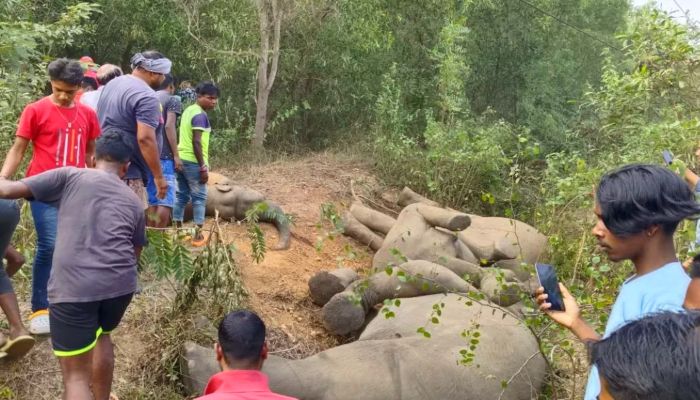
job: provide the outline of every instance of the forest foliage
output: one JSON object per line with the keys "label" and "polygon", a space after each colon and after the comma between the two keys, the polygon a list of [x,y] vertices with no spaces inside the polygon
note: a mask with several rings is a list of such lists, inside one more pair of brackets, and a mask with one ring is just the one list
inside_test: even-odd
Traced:
{"label": "forest foliage", "polygon": [[[280,2],[284,7],[279,68],[269,99],[266,147],[277,153],[292,153],[337,147],[364,153],[373,163],[376,173],[390,185],[407,185],[443,203],[471,212],[511,216],[532,223],[550,237],[550,260],[558,265],[560,275],[585,305],[584,315],[602,325],[620,282],[631,271],[628,265],[611,266],[596,252],[591,234],[592,187],[605,171],[629,162],[661,163],[661,149],[669,149],[691,166],[700,131],[700,59],[698,29],[651,7],[633,9],[627,0],[430,0],[415,2],[393,0],[289,0]],[[260,41],[256,2],[249,0],[96,0],[85,4],[74,0],[0,0],[0,151],[8,148],[21,107],[45,91],[44,67],[53,57],[90,55],[99,63],[112,62],[128,69],[128,60],[136,50],[157,49],[173,60],[175,76],[190,80],[212,79],[220,85],[222,94],[217,111],[213,112],[213,162],[224,163],[248,151],[255,124],[256,79]],[[553,338],[548,345],[569,351]],[[685,226],[678,242],[684,241]]]}

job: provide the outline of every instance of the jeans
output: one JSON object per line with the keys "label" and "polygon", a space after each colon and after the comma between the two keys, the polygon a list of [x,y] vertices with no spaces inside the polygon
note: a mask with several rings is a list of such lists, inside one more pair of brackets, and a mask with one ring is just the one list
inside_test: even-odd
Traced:
{"label": "jeans", "polygon": [[47,309],[49,305],[48,298],[47,287],[50,275],[56,238],[58,207],[35,200],[30,202],[31,210],[37,235],[36,252],[33,265],[32,294],[32,312]]}
{"label": "jeans", "polygon": [[3,266],[3,261],[4,253],[10,243],[12,236],[20,218],[20,214],[18,205],[16,201],[0,199],[0,295],[13,292],[11,282]]}
{"label": "jeans", "polygon": [[207,194],[207,185],[200,183],[200,168],[198,164],[186,161],[183,161],[183,170],[177,172],[177,189],[175,206],[173,212],[173,220],[179,222],[184,221],[184,213],[185,207],[190,200],[192,203],[194,223],[200,226],[204,224]]}

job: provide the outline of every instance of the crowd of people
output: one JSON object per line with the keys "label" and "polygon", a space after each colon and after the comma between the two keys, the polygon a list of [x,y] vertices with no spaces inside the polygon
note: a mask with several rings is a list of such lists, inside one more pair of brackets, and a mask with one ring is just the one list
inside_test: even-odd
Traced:
{"label": "crowd of people", "polygon": [[[63,58],[52,61],[47,68],[51,94],[25,107],[20,118],[14,142],[0,170],[0,252],[7,261],[7,268],[0,268],[0,305],[9,323],[8,336],[0,335],[0,359],[18,359],[30,351],[36,341],[32,335],[51,335],[52,346],[61,366],[65,399],[109,399],[111,390],[114,356],[110,333],[118,326],[136,290],[138,258],[146,241],[146,226],[168,227],[174,208],[177,223],[182,224],[185,205],[192,201],[196,227],[192,245],[201,247],[206,239],[202,231],[208,174],[208,152],[211,127],[206,112],[216,107],[219,91],[214,82],[204,81],[195,86],[193,98],[191,87],[186,87],[187,108],[175,94],[170,60],[156,50],[135,54],[131,60],[131,74],[126,74],[115,64],[96,65],[89,57],[73,60]],[[31,314],[28,329],[24,325],[10,279],[24,263],[24,257],[9,245],[19,219],[18,199],[28,199],[36,232],[37,244],[32,270]],[[31,145],[32,155],[22,180],[12,181]]]}
{"label": "crowd of people", "polygon": [[[186,206],[191,203],[195,229],[191,244],[202,245],[206,240],[203,230],[209,160],[208,153],[211,128],[207,112],[216,107],[220,89],[211,81],[200,82],[194,89],[183,85],[183,96],[176,95],[170,60],[155,50],[133,55],[130,75],[111,63],[98,66],[90,59],[57,59],[48,65],[51,94],[27,106],[20,117],[15,140],[0,171],[0,246],[8,265],[0,270],[0,304],[9,324],[8,336],[0,335],[0,359],[17,359],[29,352],[36,341],[32,335],[50,334],[53,350],[60,363],[64,386],[63,399],[110,399],[115,360],[111,332],[117,328],[137,289],[137,263],[146,239],[146,227],[182,226]],[[546,314],[589,345],[592,366],[584,399],[700,399],[700,312],[692,310],[700,307],[700,256],[687,264],[694,273],[690,277],[677,257],[673,236],[681,220],[700,216],[700,208],[691,189],[700,186],[691,171],[686,173],[687,183],[667,168],[651,165],[629,165],[606,174],[597,185],[594,210],[597,220],[592,232],[611,261],[631,260],[636,273],[624,282],[609,316],[603,336],[583,320],[578,304],[564,285],[560,285],[565,311],[553,311],[543,288],[537,290],[536,301]],[[263,321],[251,311],[239,311],[228,314],[219,325],[216,357],[223,371],[212,377],[202,399],[292,399],[270,392],[266,376],[260,371],[268,352]],[[24,263],[23,257],[9,244],[20,217],[17,199],[28,199],[38,241],[32,269],[32,312],[25,328],[10,279]],[[34,152],[22,179],[12,181],[30,145]]]}

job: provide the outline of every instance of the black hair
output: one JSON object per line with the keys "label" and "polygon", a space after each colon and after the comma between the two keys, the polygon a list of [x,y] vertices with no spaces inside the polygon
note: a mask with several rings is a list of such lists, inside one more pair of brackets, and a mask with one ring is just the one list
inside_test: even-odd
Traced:
{"label": "black hair", "polygon": [[134,146],[129,139],[128,133],[115,130],[110,130],[102,133],[96,142],[95,153],[96,159],[112,162],[117,162],[122,164],[127,163],[130,159],[134,150]]}
{"label": "black hair", "polygon": [[695,200],[692,192],[682,179],[666,168],[654,165],[633,164],[622,167],[603,176],[597,189],[596,200],[600,208],[602,219],[608,229],[614,234],[621,237],[625,237],[637,234],[654,225],[659,225],[667,235],[673,235],[680,221],[700,214],[700,206]]}
{"label": "black hair", "polygon": [[591,363],[596,365],[600,376],[605,379],[609,391],[615,400],[667,400],[700,399],[700,310],[686,312],[666,312],[656,314],[628,323],[601,341],[590,344]]}
{"label": "black hair", "polygon": [[50,80],[55,81],[61,81],[73,85],[80,85],[84,76],[82,66],[78,61],[65,58],[60,58],[50,62],[47,69]]}
{"label": "black hair", "polygon": [[238,361],[257,362],[260,358],[262,348],[265,341],[266,329],[264,322],[260,319],[258,315],[250,311],[245,310],[241,310],[230,313],[224,317],[219,326],[218,333],[218,340],[227,362],[231,363]]}
{"label": "black hair", "polygon": [[84,76],[81,82],[81,87],[86,88],[91,86],[92,90],[96,90],[98,88],[98,84],[96,79],[92,77],[86,76]]}
{"label": "black hair", "polygon": [[167,89],[170,85],[174,85],[174,79],[172,74],[169,73],[164,75],[164,79],[159,89],[159,90],[163,90]]}
{"label": "black hair", "polygon": [[123,75],[123,73],[122,69],[117,66],[113,66],[113,67],[107,74],[103,75],[98,75],[98,80],[101,85],[105,85],[112,80],[118,77]]}
{"label": "black hair", "polygon": [[211,81],[203,81],[198,83],[195,89],[195,93],[199,96],[209,95],[219,97],[219,90],[217,86]]}
{"label": "black hair", "polygon": [[155,50],[150,50],[140,53],[142,54],[144,58],[153,60],[165,58],[165,56],[161,53]]}

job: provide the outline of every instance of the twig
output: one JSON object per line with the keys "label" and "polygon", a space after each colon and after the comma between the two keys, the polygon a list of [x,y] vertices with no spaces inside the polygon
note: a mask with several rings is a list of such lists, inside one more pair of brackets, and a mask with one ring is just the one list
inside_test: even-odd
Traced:
{"label": "twig", "polygon": [[524,368],[529,362],[531,360],[539,354],[541,354],[540,353],[539,349],[538,351],[532,354],[507,381],[498,398],[498,400],[502,400],[503,396],[511,382],[521,373]]}
{"label": "twig", "polygon": [[574,266],[574,269],[572,278],[570,282],[570,286],[571,286],[575,283],[577,276],[578,268],[582,254],[583,249],[585,244],[586,235],[585,230],[583,234],[582,234]]}

